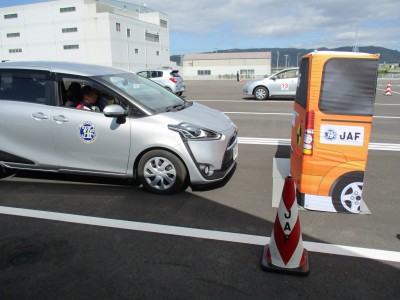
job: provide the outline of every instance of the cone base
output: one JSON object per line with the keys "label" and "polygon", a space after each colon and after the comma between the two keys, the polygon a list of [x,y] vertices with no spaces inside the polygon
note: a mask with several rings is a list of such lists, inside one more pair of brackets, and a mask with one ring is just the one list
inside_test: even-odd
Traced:
{"label": "cone base", "polygon": [[295,275],[302,276],[306,276],[308,275],[310,271],[309,266],[308,251],[305,249],[303,249],[306,262],[303,265],[296,268],[284,268],[276,266],[270,263],[266,260],[266,254],[269,247],[268,243],[264,248],[263,251],[262,257],[261,268],[265,271],[278,273],[282,273]]}

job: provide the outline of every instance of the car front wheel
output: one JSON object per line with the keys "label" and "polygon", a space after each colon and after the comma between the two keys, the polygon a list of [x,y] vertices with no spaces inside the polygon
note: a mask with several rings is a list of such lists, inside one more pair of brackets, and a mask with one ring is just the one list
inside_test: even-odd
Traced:
{"label": "car front wheel", "polygon": [[140,160],[138,166],[138,175],[139,179],[142,184],[144,189],[155,194],[161,194],[165,195],[172,194],[187,188],[187,172],[185,167],[181,160],[171,153],[163,150],[153,150],[146,153]]}
{"label": "car front wheel", "polygon": [[268,90],[264,87],[257,87],[254,91],[254,98],[257,100],[266,100],[268,98],[269,94]]}
{"label": "car front wheel", "polygon": [[1,166],[0,167],[0,179],[8,177],[12,175],[14,173],[12,172],[8,169]]}

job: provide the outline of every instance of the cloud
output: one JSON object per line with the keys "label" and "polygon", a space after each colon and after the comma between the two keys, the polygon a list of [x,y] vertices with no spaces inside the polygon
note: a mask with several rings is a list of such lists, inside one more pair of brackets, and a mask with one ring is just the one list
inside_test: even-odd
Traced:
{"label": "cloud", "polygon": [[313,43],[312,47],[322,47],[329,43],[333,46],[339,46],[352,45],[357,35],[360,43],[367,45],[386,46],[390,45],[396,49],[400,47],[400,37],[398,30],[400,23],[400,11],[397,0],[366,1],[362,0],[328,0],[324,1],[316,0],[291,1],[259,0],[217,0],[191,1],[171,0],[167,1],[147,0],[147,6],[168,15],[171,31],[190,34],[195,36],[214,35],[222,34],[229,28],[228,33],[237,39],[271,39],[285,43],[284,48],[292,45],[305,46]]}

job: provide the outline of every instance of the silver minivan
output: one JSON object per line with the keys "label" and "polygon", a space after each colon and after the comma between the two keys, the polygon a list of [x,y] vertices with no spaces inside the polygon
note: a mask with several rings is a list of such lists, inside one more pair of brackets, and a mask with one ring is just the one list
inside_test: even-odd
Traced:
{"label": "silver minivan", "polygon": [[[151,81],[128,71],[110,67],[62,62],[32,62],[10,62],[0,63],[0,174],[4,176],[7,172],[18,169],[114,177],[137,180],[145,190],[158,194],[169,194],[184,190],[189,187],[213,185],[227,180],[235,169],[238,152],[237,127],[225,114],[200,104],[184,100]],[[98,110],[77,109],[83,100],[81,91],[86,90],[96,91]]]}

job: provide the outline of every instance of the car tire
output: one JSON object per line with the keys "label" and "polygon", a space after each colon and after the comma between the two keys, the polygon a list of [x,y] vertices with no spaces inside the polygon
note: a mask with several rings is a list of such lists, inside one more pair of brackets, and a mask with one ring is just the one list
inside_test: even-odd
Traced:
{"label": "car tire", "polygon": [[140,160],[138,166],[138,177],[145,190],[152,193],[166,195],[176,193],[187,188],[188,184],[187,171],[182,161],[176,155],[164,150],[153,150],[144,154]]}
{"label": "car tire", "polygon": [[269,94],[268,90],[264,87],[256,87],[254,91],[254,98],[257,100],[266,100],[268,98]]}
{"label": "car tire", "polygon": [[0,179],[8,177],[14,174],[16,174],[12,172],[8,169],[1,166],[0,167]]}
{"label": "car tire", "polygon": [[332,194],[332,203],[337,212],[358,213],[360,212],[360,207],[362,200],[362,194],[364,174],[363,172],[351,172],[342,176],[334,187]]}
{"label": "car tire", "polygon": [[182,92],[179,92],[175,95],[182,96]]}

